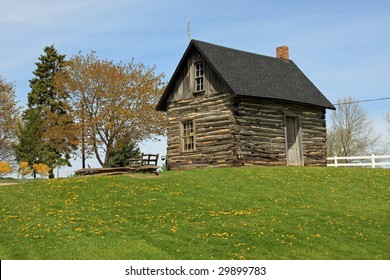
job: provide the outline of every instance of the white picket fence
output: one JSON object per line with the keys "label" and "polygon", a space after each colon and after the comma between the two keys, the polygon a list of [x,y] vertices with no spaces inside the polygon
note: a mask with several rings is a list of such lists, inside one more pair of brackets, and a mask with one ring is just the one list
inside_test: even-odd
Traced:
{"label": "white picket fence", "polygon": [[[390,167],[390,155],[384,155],[380,156],[372,154],[371,156],[361,156],[339,157],[329,157],[328,156],[327,161],[332,161],[335,163],[328,163],[327,166],[334,167],[354,166],[367,167],[376,168],[377,166]],[[340,164],[339,160],[344,161],[342,162]],[[346,163],[345,160],[346,160],[348,161]]]}

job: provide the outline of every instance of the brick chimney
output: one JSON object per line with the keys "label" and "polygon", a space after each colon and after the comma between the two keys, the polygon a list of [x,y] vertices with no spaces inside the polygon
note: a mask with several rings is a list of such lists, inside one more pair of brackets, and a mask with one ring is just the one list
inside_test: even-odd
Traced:
{"label": "brick chimney", "polygon": [[276,48],[276,57],[284,60],[289,60],[289,50],[288,46],[281,46]]}

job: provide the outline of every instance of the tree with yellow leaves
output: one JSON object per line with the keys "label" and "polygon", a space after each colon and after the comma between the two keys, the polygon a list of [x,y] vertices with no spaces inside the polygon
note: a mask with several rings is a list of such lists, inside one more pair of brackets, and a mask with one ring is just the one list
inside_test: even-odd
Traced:
{"label": "tree with yellow leaves", "polygon": [[[155,112],[155,107],[162,93],[163,87],[163,74],[154,74],[155,67],[148,68],[142,64],[128,63],[115,63],[110,60],[100,60],[93,51],[89,55],[84,56],[80,53],[69,60],[63,71],[57,75],[57,85],[70,95],[78,123],[81,127],[81,148],[84,168],[85,156],[94,153],[101,166],[109,166],[113,151],[125,146],[129,143],[138,143],[144,140],[153,139],[157,136],[165,133],[165,116],[160,112]],[[105,158],[100,157],[102,151]]]}

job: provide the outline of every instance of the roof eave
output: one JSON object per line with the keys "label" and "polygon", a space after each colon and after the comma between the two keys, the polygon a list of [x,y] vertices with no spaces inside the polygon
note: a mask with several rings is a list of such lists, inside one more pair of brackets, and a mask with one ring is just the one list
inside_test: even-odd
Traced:
{"label": "roof eave", "polygon": [[300,102],[296,101],[288,100],[277,98],[261,97],[257,96],[240,94],[236,94],[236,97],[241,98],[255,99],[257,100],[261,99],[266,100],[279,102],[281,101],[287,103],[305,106],[316,107],[325,109],[336,110],[336,109],[332,104],[328,105],[321,105],[310,103]]}

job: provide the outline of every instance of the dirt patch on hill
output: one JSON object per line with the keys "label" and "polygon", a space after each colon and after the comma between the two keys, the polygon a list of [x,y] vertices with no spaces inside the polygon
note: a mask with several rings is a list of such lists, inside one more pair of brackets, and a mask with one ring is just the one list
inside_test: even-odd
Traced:
{"label": "dirt patch on hill", "polygon": [[1,181],[0,186],[11,185],[15,185],[19,183],[10,183],[12,182],[8,183],[4,183],[2,182]]}

